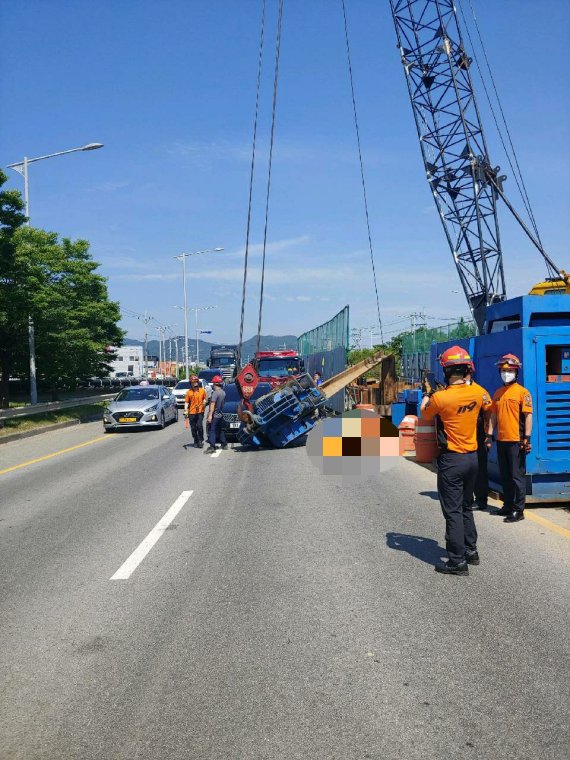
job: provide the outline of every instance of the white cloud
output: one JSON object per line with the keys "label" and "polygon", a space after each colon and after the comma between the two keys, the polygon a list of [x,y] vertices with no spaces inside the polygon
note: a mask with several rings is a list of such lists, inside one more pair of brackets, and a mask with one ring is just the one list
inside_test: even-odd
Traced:
{"label": "white cloud", "polygon": [[113,192],[117,190],[122,189],[130,185],[130,181],[107,181],[100,184],[87,189],[90,192]]}
{"label": "white cloud", "polygon": [[[278,253],[310,242],[312,236],[304,234],[296,237],[273,241],[268,242],[266,246],[266,255]],[[261,256],[263,252],[263,243],[255,243],[249,245],[248,252],[248,261],[250,256]],[[243,260],[245,255],[245,244],[243,247],[223,254],[224,259],[231,258],[238,258]]]}
{"label": "white cloud", "polygon": [[[297,285],[301,282],[311,281],[312,285],[316,286],[334,283],[360,282],[362,278],[359,272],[349,267],[291,267],[286,269],[267,268],[265,274],[265,283],[269,285]],[[216,280],[220,282],[232,282],[241,283],[243,279],[243,267],[227,267],[226,268],[202,270],[198,273],[188,273],[188,280]],[[174,272],[141,274],[135,272],[128,274],[117,275],[114,279],[118,280],[139,281],[168,281],[180,278],[180,273]],[[248,283],[261,282],[261,267],[248,267]]]}
{"label": "white cloud", "polygon": [[233,144],[225,140],[218,140],[216,141],[200,141],[188,142],[176,141],[167,151],[169,154],[188,159],[193,163],[204,163],[204,161],[221,160],[229,160],[241,162],[247,161],[251,161],[251,148],[245,144]]}
{"label": "white cloud", "polygon": [[[343,141],[333,140],[327,142],[301,143],[281,138],[276,140],[274,147],[273,162],[277,164],[282,163],[305,166],[312,164],[321,165],[324,161],[329,167],[332,162],[357,166],[358,157],[356,147]],[[252,156],[252,146],[249,141],[233,142],[226,140],[198,141],[185,141],[179,140],[166,148],[166,152],[196,165],[204,165],[217,161],[225,161],[250,164]],[[395,159],[390,153],[366,150],[366,159],[368,167],[393,164]],[[256,148],[256,164],[266,163],[269,149],[268,141],[259,139]]]}

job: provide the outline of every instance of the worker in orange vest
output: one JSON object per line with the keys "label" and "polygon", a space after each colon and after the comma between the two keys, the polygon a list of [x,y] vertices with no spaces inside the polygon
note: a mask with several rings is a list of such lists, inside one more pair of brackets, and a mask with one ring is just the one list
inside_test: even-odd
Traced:
{"label": "worker in orange vest", "polygon": [[472,507],[473,490],[478,468],[477,449],[477,420],[481,410],[489,410],[491,406],[490,396],[480,385],[467,383],[472,367],[471,356],[458,345],[445,350],[440,359],[447,385],[445,389],[424,396],[421,405],[422,415],[429,420],[437,417],[439,454],[437,462],[438,471],[437,482],[439,499],[446,524],[446,547],[449,559],[447,563],[438,563],[435,567],[436,571],[444,574],[469,575],[468,564],[478,565],[480,561],[477,549],[477,534]]}
{"label": "worker in orange vest", "polygon": [[[472,506],[472,510],[477,510],[486,511],[488,507],[488,448],[486,444],[486,436],[488,427],[490,412],[481,410],[478,417],[477,424],[477,445],[478,471],[474,486],[474,497]],[[475,366],[473,362],[471,364],[471,370],[466,379],[468,384],[476,384],[473,378],[475,374]]]}
{"label": "worker in orange vest", "polygon": [[494,430],[496,430],[498,462],[502,481],[504,506],[498,512],[507,523],[516,522],[524,519],[526,487],[526,456],[531,450],[532,416],[533,409],[531,395],[528,390],[518,383],[518,374],[523,364],[514,354],[504,354],[497,363],[503,384],[494,394],[491,417],[489,421],[487,445],[490,447]]}
{"label": "worker in orange vest", "polygon": [[204,436],[203,423],[206,398],[206,390],[201,386],[199,378],[195,375],[190,376],[190,387],[185,394],[184,409],[184,414],[189,420],[195,448],[203,448],[204,442]]}

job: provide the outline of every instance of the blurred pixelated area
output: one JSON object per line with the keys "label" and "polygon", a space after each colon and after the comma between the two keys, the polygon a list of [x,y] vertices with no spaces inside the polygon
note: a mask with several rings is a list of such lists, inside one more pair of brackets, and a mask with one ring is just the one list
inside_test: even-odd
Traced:
{"label": "blurred pixelated area", "polygon": [[307,452],[312,462],[326,476],[354,479],[373,476],[391,469],[396,463],[399,457],[399,449],[398,428],[388,420],[367,409],[356,409],[344,413],[342,416],[326,419],[312,430],[307,441]]}

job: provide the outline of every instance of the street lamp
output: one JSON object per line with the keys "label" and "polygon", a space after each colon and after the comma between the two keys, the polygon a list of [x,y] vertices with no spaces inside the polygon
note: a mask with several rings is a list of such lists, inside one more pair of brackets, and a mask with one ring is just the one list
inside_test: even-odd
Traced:
{"label": "street lamp", "polygon": [[[80,147],[32,158],[24,157],[23,161],[7,165],[23,176],[24,180],[24,191],[25,213],[27,218],[26,225],[30,227],[28,164],[74,152],[95,150],[103,147],[102,143],[90,143]],[[32,405],[37,404],[37,391],[36,374],[35,351],[35,335],[33,317],[29,314],[28,321],[29,349],[30,355],[30,400]]]}
{"label": "street lamp", "polygon": [[199,348],[198,325],[198,313],[199,311],[215,309],[218,306],[208,306],[204,307],[190,307],[190,310],[195,312],[195,320],[196,342],[196,364],[199,365]]}
{"label": "street lamp", "polygon": [[184,332],[185,336],[184,340],[185,356],[185,366],[186,380],[189,376],[189,366],[188,343],[188,324],[187,311],[188,313],[187,296],[186,269],[186,257],[198,255],[210,252],[219,252],[224,250],[223,246],[210,249],[206,249],[190,253],[184,253],[172,257],[183,262],[183,278],[184,300],[184,304],[183,308],[184,312]]}

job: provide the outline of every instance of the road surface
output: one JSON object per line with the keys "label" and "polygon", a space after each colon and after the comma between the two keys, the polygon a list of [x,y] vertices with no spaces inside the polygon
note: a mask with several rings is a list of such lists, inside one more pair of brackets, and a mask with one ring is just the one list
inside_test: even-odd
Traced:
{"label": "road surface", "polygon": [[95,422],[0,446],[0,555],[2,586],[0,605],[0,759],[5,760],[362,760],[498,759],[558,759],[566,756],[568,709],[568,537],[530,519],[512,526],[489,514],[477,514],[481,563],[466,579],[435,574],[432,565],[443,556],[443,521],[435,492],[435,474],[407,460],[375,480],[345,486],[322,478],[303,450],[248,452],[232,449],[213,457],[183,446],[189,437],[181,422],[162,431],[105,435]]}

